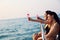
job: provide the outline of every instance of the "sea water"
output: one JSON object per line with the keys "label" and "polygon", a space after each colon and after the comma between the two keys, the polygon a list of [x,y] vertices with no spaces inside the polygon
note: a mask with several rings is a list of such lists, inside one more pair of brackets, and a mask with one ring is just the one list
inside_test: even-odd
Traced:
{"label": "sea water", "polygon": [[16,19],[12,19],[0,20],[0,40],[32,40],[32,36],[35,32],[36,33],[40,32],[40,23],[36,22],[32,22],[27,20],[27,18],[20,18]]}

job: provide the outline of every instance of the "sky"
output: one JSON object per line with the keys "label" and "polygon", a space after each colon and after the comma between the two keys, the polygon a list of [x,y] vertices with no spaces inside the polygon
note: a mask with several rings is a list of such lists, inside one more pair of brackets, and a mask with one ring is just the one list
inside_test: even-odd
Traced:
{"label": "sky", "polygon": [[36,16],[38,13],[39,16],[43,15],[46,10],[48,10],[55,11],[58,15],[60,12],[60,0],[0,0],[0,19],[7,19],[18,18],[27,17],[27,13],[29,13],[31,17],[32,16]]}

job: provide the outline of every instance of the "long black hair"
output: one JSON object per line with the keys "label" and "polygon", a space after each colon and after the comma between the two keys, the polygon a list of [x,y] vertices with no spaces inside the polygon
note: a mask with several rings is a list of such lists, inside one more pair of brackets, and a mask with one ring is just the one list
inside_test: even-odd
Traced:
{"label": "long black hair", "polygon": [[49,15],[53,15],[55,20],[58,24],[60,24],[60,20],[58,16],[55,12],[48,10],[46,12],[47,16],[49,13]]}

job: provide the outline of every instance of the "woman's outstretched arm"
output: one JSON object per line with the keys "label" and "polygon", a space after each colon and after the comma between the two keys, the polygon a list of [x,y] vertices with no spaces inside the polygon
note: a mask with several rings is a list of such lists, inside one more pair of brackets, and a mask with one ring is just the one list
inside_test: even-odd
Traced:
{"label": "woman's outstretched arm", "polygon": [[28,20],[31,21],[36,22],[40,22],[40,21],[36,19],[32,19],[31,17],[28,17]]}
{"label": "woman's outstretched arm", "polygon": [[30,17],[28,17],[29,22],[30,21],[42,23],[46,24],[50,23],[48,21],[40,18],[41,19],[33,19]]}

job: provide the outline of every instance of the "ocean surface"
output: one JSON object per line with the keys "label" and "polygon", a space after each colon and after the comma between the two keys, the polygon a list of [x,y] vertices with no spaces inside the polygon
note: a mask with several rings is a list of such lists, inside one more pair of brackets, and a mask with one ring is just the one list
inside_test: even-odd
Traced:
{"label": "ocean surface", "polygon": [[27,18],[19,18],[17,19],[10,19],[4,20],[0,20],[0,40],[32,40],[32,36],[35,32],[36,33],[40,32],[40,23],[28,21]]}

